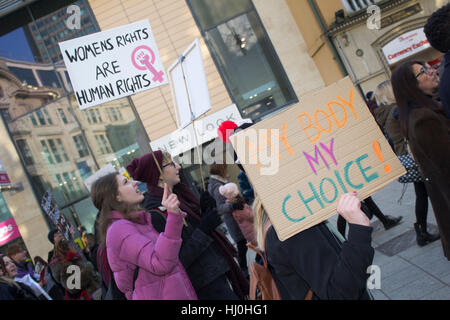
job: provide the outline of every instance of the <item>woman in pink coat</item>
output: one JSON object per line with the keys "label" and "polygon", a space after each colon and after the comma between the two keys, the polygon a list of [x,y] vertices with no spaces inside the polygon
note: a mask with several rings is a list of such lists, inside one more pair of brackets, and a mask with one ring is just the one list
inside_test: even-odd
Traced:
{"label": "woman in pink coat", "polygon": [[[171,193],[165,184],[162,204],[167,210],[167,222],[164,232],[160,234],[153,228],[150,215],[138,207],[144,197],[138,189],[137,184],[116,173],[112,173],[98,179],[92,186],[91,196],[95,206],[100,210],[99,227],[100,236],[102,243],[106,243],[108,262],[119,290],[123,292],[128,300],[196,300],[197,296],[185,271],[178,258],[180,248],[182,243],[181,234],[185,213],[180,211],[177,196]],[[133,277],[137,266],[139,271],[133,288]]]}

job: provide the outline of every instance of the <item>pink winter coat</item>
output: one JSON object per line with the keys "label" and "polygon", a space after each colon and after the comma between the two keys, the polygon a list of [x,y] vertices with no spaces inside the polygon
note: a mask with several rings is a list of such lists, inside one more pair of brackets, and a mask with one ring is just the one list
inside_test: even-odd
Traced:
{"label": "pink winter coat", "polygon": [[[183,225],[183,221],[179,215],[168,213],[165,231],[160,234],[154,229],[151,223],[151,216],[145,211],[136,212],[132,214],[138,221],[137,223],[124,219],[121,213],[113,210],[112,215],[113,223],[107,228],[106,243],[108,261],[118,288],[125,293],[127,300],[196,300],[197,296],[185,271],[178,258],[182,240],[180,236]],[[138,264],[139,272],[135,285],[134,293],[132,290],[134,270]]]}
{"label": "pink winter coat", "polygon": [[248,204],[244,204],[244,209],[240,210],[235,210],[231,213],[238,224],[244,236],[247,241],[253,243],[254,245],[258,245],[256,240],[253,219],[253,212],[251,208]]}

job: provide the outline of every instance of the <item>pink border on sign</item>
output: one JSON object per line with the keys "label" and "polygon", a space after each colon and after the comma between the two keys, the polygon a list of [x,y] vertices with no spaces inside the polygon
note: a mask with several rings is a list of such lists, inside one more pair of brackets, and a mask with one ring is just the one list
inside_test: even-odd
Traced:
{"label": "pink border on sign", "polygon": [[21,236],[19,229],[16,223],[14,218],[10,218],[10,219],[4,221],[0,223],[0,246],[1,246]]}
{"label": "pink border on sign", "polygon": [[150,53],[152,57],[151,61],[150,61],[153,65],[155,61],[155,55],[151,48],[145,45],[140,45],[142,46],[139,46],[133,50],[131,57],[132,62],[135,67],[140,70],[147,70],[146,66],[139,65],[136,61],[135,56],[138,50],[143,49],[148,50]]}

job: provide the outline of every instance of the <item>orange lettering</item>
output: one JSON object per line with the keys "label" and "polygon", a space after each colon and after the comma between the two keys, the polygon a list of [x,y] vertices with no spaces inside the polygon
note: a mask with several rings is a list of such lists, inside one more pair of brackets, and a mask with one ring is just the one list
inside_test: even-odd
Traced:
{"label": "orange lettering", "polygon": [[[327,103],[327,107],[330,112],[331,116],[334,120],[338,128],[340,128],[344,127],[347,121],[347,113],[345,107],[340,104],[341,103],[334,101],[330,101],[332,102]],[[344,118],[340,123],[332,107],[332,105],[336,105],[340,107],[344,112]]]}
{"label": "orange lettering", "polygon": [[[322,131],[326,133],[330,133],[331,132],[333,127],[331,119],[330,119],[328,114],[323,110],[319,110],[321,109],[317,110],[316,109],[315,115],[315,119],[317,127]],[[325,115],[328,120],[329,124],[328,130],[323,129],[318,119],[318,113],[321,113]]]}
{"label": "orange lettering", "polygon": [[349,102],[345,100],[339,96],[338,97],[339,100],[344,104],[350,107],[350,108],[354,115],[357,121],[358,119],[358,117],[354,109],[353,105],[353,101],[354,93],[353,88],[350,92],[350,97]]}
{"label": "orange lettering", "polygon": [[[313,143],[320,139],[321,133],[319,129],[315,127],[313,127],[312,120],[309,114],[307,113],[302,113],[298,115],[298,119],[303,129],[309,140]],[[310,137],[308,133],[308,129],[309,129],[312,128],[316,130],[318,134],[313,138]],[[307,127],[305,127],[301,118],[306,116],[308,118],[309,122]]]}
{"label": "orange lettering", "polygon": [[270,132],[271,135],[281,140],[283,143],[286,149],[290,155],[294,155],[294,153],[287,139],[286,135],[287,125],[286,120],[283,125],[282,133],[280,136],[275,133]]}

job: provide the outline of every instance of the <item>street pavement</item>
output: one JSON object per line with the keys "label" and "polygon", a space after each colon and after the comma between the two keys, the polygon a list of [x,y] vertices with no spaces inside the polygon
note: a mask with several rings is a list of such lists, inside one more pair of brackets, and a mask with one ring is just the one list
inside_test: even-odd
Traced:
{"label": "street pavement", "polygon": [[[379,267],[381,279],[379,288],[370,290],[375,300],[450,300],[450,263],[444,256],[440,240],[434,242],[423,247],[417,246],[414,225],[416,221],[414,209],[415,201],[415,196],[413,184],[408,184],[404,196],[399,204],[404,185],[394,181],[376,193],[372,197],[381,210],[386,215],[403,216],[402,222],[397,226],[386,231],[379,220],[375,217],[370,221],[374,229],[372,236],[372,245],[375,250],[375,254],[373,264]],[[429,202],[428,219],[429,232],[437,232],[437,225],[431,205]],[[248,263],[254,261],[255,254],[248,249]],[[336,226],[337,214],[328,220]]]}

